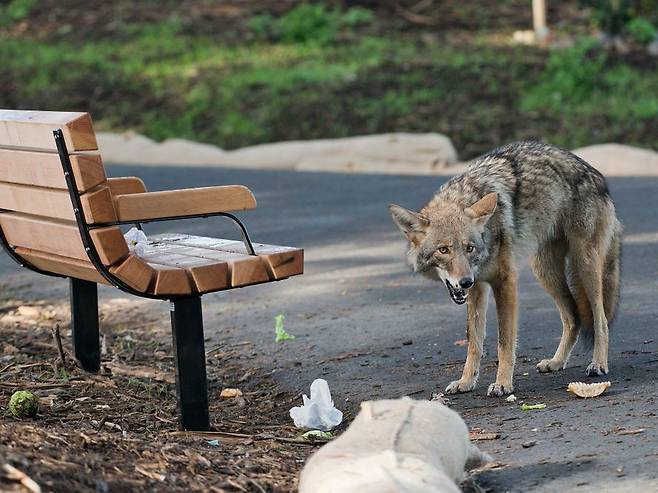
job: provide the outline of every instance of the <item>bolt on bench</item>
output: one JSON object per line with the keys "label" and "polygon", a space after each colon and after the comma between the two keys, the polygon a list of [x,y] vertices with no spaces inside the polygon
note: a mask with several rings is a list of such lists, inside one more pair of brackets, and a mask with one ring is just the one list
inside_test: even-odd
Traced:
{"label": "bolt on bench", "polygon": [[[97,283],[109,284],[136,296],[170,301],[180,426],[186,430],[208,430],[209,420],[201,296],[207,293],[285,279],[303,273],[303,249],[252,243],[245,227],[231,212],[256,208],[255,198],[248,188],[238,185],[209,187],[148,193],[141,179],[134,177],[106,178],[90,116],[86,113],[0,110],[0,239],[6,252],[22,266],[45,275],[70,278],[71,321],[75,356],[86,371],[95,372],[100,369],[100,358]],[[242,242],[178,234],[152,235],[141,256],[131,253],[119,225],[134,225],[141,229],[143,223],[222,215],[236,224],[242,236]]]}

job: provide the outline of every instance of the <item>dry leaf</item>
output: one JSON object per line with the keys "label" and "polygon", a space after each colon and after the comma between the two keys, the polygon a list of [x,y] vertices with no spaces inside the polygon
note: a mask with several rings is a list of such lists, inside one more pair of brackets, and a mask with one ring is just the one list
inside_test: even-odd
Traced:
{"label": "dry leaf", "polygon": [[473,441],[494,440],[500,438],[501,434],[497,432],[487,432],[481,429],[475,428],[469,432],[469,440]]}
{"label": "dry leaf", "polygon": [[220,397],[225,398],[232,398],[239,397],[243,396],[242,391],[236,388],[225,388],[220,392]]}

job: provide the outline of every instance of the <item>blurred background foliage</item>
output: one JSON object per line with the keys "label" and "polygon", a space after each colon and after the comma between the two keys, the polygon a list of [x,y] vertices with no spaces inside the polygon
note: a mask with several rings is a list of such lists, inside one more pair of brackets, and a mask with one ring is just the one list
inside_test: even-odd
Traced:
{"label": "blurred background foliage", "polygon": [[345,1],[305,2],[288,0],[156,1],[9,0],[0,2],[0,107],[91,111],[99,129],[117,131],[134,130],[156,139],[182,137],[230,148],[270,141],[333,137],[394,131],[441,132],[452,138],[462,158],[469,158],[509,140],[536,137],[571,148],[598,142],[614,141],[656,148],[658,124],[658,56],[651,55],[657,36],[658,14],[655,0],[547,0],[551,36],[545,46],[514,43],[514,31],[532,28],[531,0],[476,1],[472,0]]}

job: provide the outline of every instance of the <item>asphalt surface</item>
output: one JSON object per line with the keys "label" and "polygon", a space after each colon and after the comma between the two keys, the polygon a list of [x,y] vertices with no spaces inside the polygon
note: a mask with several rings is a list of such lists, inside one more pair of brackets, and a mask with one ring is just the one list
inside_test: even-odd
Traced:
{"label": "asphalt surface", "polygon": [[[260,207],[242,215],[255,241],[304,247],[306,255],[305,275],[293,279],[204,297],[204,315],[209,347],[220,342],[242,348],[243,367],[273,373],[280,386],[302,393],[317,376],[329,381],[336,405],[352,417],[362,400],[403,396],[426,399],[460,376],[466,350],[454,342],[465,338],[465,308],[452,304],[444,287],[412,274],[403,262],[404,240],[387,215],[387,204],[392,201],[413,209],[422,205],[446,178],[419,176],[351,175],[201,168],[109,167],[111,176],[139,175],[151,190],[238,183],[251,187]],[[562,332],[558,312],[526,266],[521,273],[518,361],[515,374],[516,404],[486,397],[486,387],[495,379],[495,314],[490,303],[485,359],[478,387],[470,394],[450,396],[451,407],[461,413],[469,426],[500,434],[499,438],[477,443],[503,466],[479,473],[475,478],[482,487],[495,491],[658,491],[658,432],[657,428],[658,322],[658,178],[612,178],[609,182],[625,232],[621,305],[610,336],[610,392],[596,399],[582,400],[565,393],[570,381],[590,381],[583,372],[590,358],[578,347],[565,372],[541,375],[533,368],[539,360],[553,354]],[[5,293],[23,300],[63,300],[67,293],[67,283],[21,271],[4,255],[0,264]],[[233,232],[220,218],[149,226],[147,233],[170,231],[225,237]],[[287,329],[297,339],[278,344],[274,342],[274,317],[283,312]],[[166,303],[140,300],[146,310],[168,323]],[[547,404],[542,411],[520,411],[519,402]],[[101,297],[128,296],[103,287]]]}

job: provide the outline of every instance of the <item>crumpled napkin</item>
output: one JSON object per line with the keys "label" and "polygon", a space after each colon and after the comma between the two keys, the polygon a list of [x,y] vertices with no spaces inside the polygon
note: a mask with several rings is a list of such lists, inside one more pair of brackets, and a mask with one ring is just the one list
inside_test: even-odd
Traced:
{"label": "crumpled napkin", "polygon": [[124,237],[128,246],[130,252],[138,256],[143,256],[145,252],[145,248],[148,243],[147,237],[144,232],[135,227],[134,227],[124,234]]}
{"label": "crumpled napkin", "polygon": [[295,426],[299,428],[329,431],[337,426],[342,422],[343,414],[340,410],[336,409],[332,400],[328,384],[325,379],[315,379],[311,385],[311,396],[303,395],[303,405],[296,407],[290,408],[290,415],[294,422]]}

